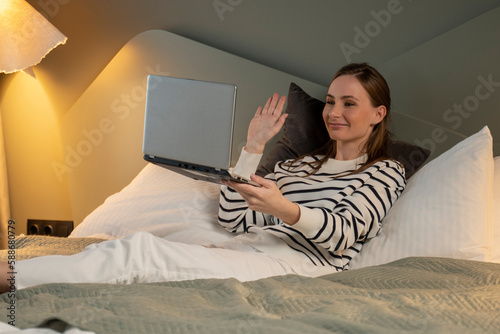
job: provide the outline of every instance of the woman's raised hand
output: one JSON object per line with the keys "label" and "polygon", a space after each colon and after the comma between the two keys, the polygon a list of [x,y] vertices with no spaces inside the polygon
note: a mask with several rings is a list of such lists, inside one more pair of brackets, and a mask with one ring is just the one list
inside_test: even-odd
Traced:
{"label": "woman's raised hand", "polygon": [[251,153],[262,153],[267,142],[279,132],[285,121],[287,114],[282,114],[286,99],[284,95],[281,99],[276,92],[273,96],[268,99],[264,107],[259,107],[249,125],[245,150]]}

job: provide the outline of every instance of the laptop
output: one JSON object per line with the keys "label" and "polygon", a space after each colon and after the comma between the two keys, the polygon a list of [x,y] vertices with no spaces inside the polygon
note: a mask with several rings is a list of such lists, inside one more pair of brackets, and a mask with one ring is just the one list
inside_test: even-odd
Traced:
{"label": "laptop", "polygon": [[232,180],[252,184],[258,186],[258,184],[246,178],[233,174],[231,167],[231,157],[237,86],[230,84],[220,83],[157,75],[149,75],[147,81],[147,88],[143,145],[144,160],[194,179],[218,183],[222,180]]}

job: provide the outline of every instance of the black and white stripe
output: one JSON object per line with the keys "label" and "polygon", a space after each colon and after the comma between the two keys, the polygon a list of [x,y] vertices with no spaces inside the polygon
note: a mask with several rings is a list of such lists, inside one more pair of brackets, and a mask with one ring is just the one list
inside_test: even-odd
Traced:
{"label": "black and white stripe", "polygon": [[381,227],[381,222],[392,205],[401,194],[406,184],[403,169],[399,163],[389,160],[377,162],[362,172],[348,175],[349,170],[340,173],[323,166],[318,172],[311,176],[303,177],[312,168],[306,163],[314,161],[317,157],[307,157],[291,169],[282,163],[276,165],[274,173],[265,177],[274,180],[285,197],[301,206],[301,212],[308,210],[316,211],[315,221],[306,222],[309,227],[300,229],[294,225],[288,225],[268,215],[252,211],[238,193],[231,189],[222,186],[219,210],[219,223],[233,233],[250,232],[254,229],[262,229],[280,238],[290,246],[291,250],[303,253],[316,265],[334,267],[337,271],[346,269],[350,260],[360,251],[363,244],[367,239],[376,236]]}

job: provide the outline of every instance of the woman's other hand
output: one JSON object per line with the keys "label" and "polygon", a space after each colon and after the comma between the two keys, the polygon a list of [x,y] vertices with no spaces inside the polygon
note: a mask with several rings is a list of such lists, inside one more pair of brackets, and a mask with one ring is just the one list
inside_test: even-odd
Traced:
{"label": "woman's other hand", "polygon": [[224,184],[232,188],[240,194],[246,202],[250,210],[261,212],[265,214],[269,214],[281,220],[290,225],[296,224],[300,217],[300,210],[297,204],[294,203],[284,197],[277,186],[273,181],[263,178],[254,174],[251,174],[251,180],[261,185],[260,187],[234,181],[223,181]]}
{"label": "woman's other hand", "polygon": [[258,154],[263,153],[266,143],[278,133],[284,124],[287,114],[282,114],[286,99],[284,95],[281,99],[276,92],[273,96],[268,99],[264,107],[259,107],[249,125],[245,150],[250,153],[256,153]]}

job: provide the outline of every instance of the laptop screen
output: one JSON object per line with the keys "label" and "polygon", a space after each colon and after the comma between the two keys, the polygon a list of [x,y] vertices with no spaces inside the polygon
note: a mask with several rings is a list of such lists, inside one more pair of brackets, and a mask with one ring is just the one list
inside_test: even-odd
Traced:
{"label": "laptop screen", "polygon": [[149,75],[148,82],[143,149],[143,154],[152,155],[157,157],[224,169],[230,168],[236,91],[236,85],[163,76]]}

